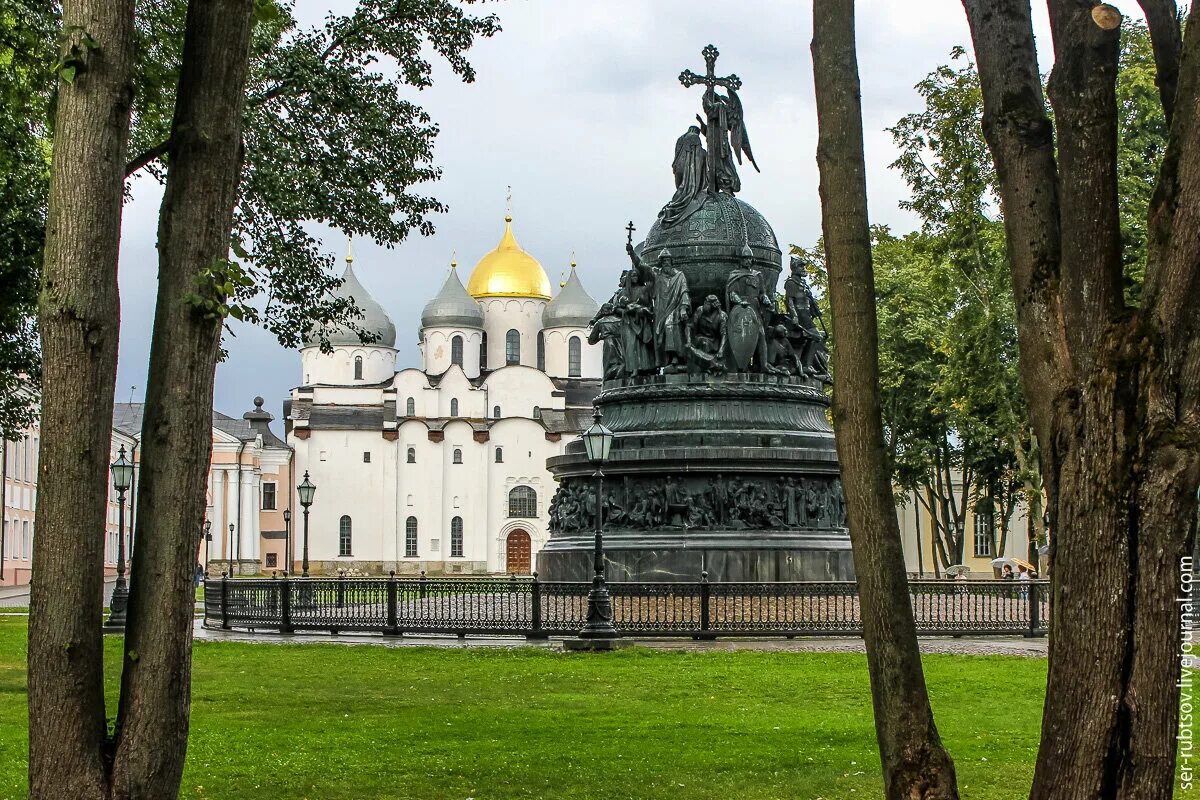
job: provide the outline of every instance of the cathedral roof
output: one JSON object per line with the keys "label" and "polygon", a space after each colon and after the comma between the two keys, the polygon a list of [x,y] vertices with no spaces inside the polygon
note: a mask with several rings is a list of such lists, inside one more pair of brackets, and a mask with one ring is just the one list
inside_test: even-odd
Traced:
{"label": "cathedral roof", "polygon": [[[346,258],[346,267],[342,277],[342,284],[331,293],[334,298],[352,298],[356,307],[362,312],[363,316],[352,321],[355,326],[365,332],[379,337],[367,345],[394,348],[396,340],[396,331],[395,326],[388,314],[358,279],[353,270],[353,252],[349,249]],[[358,334],[342,324],[327,332],[329,342],[334,346],[358,346],[364,344]],[[310,347],[319,345],[319,338],[316,331],[312,331],[304,340],[304,346]]]}
{"label": "cathedral roof", "polygon": [[483,314],[478,304],[463,286],[457,273],[456,262],[452,262],[447,278],[436,296],[427,303],[422,311],[421,322],[422,327],[460,327],[483,328]]}
{"label": "cathedral roof", "polygon": [[549,300],[552,295],[549,278],[539,262],[519,246],[512,232],[512,217],[507,215],[505,230],[499,245],[480,259],[472,273],[466,288],[470,295],[476,298],[493,297],[525,297]]}
{"label": "cathedral roof", "polygon": [[585,290],[577,274],[573,260],[569,277],[562,289],[544,309],[542,315],[542,323],[544,328],[561,327],[587,327],[599,309],[599,305]]}

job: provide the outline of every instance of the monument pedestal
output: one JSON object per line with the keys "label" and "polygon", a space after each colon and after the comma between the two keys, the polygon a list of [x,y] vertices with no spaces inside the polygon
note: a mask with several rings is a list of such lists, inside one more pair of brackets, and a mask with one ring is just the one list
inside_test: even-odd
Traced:
{"label": "monument pedestal", "polygon": [[[604,545],[607,581],[697,582],[705,570],[711,582],[853,580],[855,575],[847,530],[833,434],[826,415],[828,400],[815,381],[801,377],[737,373],[717,376],[655,375],[606,382],[596,401],[615,436],[609,459],[604,465]],[[547,580],[587,581],[592,577],[596,504],[594,470],[578,441],[547,463],[560,484],[551,507],[551,537],[538,556],[538,575]]]}

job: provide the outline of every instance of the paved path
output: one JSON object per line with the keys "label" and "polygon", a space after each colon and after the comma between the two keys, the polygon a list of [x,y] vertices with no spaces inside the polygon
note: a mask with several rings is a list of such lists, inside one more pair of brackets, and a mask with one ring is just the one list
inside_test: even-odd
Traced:
{"label": "paved path", "polygon": [[[194,638],[199,641],[227,641],[260,644],[306,644],[311,643],[392,647],[499,648],[531,647],[562,651],[562,639],[527,640],[523,637],[412,635],[389,637],[367,634],[294,633],[287,634],[216,630],[206,628],[198,618],[194,628]],[[638,637],[635,641],[638,646],[667,651],[710,652],[747,650],[777,652],[865,652],[863,640],[855,638],[773,638],[769,639],[733,638],[710,641],[697,641],[689,638],[655,639]],[[937,637],[920,639],[921,652],[978,655],[1007,655],[1031,657],[1046,657],[1047,638],[1001,637]]]}

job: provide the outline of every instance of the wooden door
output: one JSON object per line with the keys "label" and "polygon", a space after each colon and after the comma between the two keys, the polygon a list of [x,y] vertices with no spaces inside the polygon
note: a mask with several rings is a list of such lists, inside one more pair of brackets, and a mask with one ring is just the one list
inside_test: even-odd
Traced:
{"label": "wooden door", "polygon": [[526,575],[531,573],[531,537],[525,530],[514,530],[507,536],[506,553],[506,574]]}

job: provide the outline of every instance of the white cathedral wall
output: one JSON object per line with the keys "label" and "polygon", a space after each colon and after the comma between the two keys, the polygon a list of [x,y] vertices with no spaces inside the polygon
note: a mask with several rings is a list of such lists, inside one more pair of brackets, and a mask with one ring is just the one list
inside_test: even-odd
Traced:
{"label": "white cathedral wall", "polygon": [[[331,354],[322,353],[318,347],[306,347],[301,350],[303,385],[326,384],[350,386],[385,382],[395,373],[396,351],[391,348],[372,346],[334,347]],[[363,363],[362,378],[355,380],[354,366],[355,358],[362,358]]]}
{"label": "white cathedral wall", "polygon": [[489,375],[482,385],[486,392],[489,417],[494,416],[495,407],[500,406],[501,418],[514,417],[533,418],[533,408],[564,409],[565,399],[553,395],[556,389],[552,381],[543,373],[531,367],[514,366],[497,371]]}
{"label": "white cathedral wall", "polygon": [[452,338],[460,335],[463,339],[463,360],[462,367],[467,377],[477,377],[480,372],[479,357],[483,331],[465,328],[432,327],[423,329],[423,339],[422,348],[424,371],[433,375],[438,375],[449,369],[452,364]]}
{"label": "white cathedral wall", "polygon": [[487,360],[489,368],[495,370],[506,365],[506,337],[509,330],[517,330],[521,338],[520,364],[536,367],[536,350],[537,334],[541,327],[541,317],[547,301],[533,298],[496,297],[479,299],[484,315],[484,329],[487,335],[488,356]]}
{"label": "white cathedral wall", "polygon": [[[592,345],[588,343],[588,333],[585,328],[575,327],[556,327],[543,329],[546,355],[546,373],[551,376],[562,378],[572,377],[587,378],[602,378],[602,354],[601,345]],[[579,337],[581,349],[580,376],[571,376],[569,368],[569,339],[574,336]]]}

